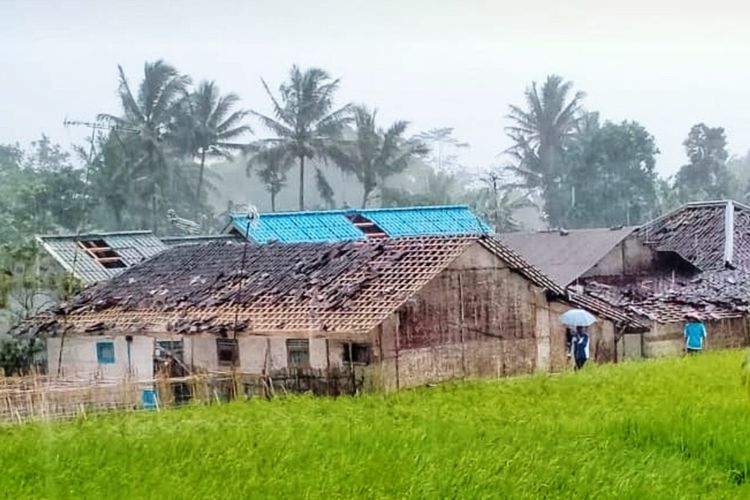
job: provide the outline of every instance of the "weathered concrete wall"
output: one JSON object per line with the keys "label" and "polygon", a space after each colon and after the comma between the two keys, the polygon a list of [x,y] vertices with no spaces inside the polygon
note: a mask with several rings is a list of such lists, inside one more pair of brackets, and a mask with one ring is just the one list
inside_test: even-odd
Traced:
{"label": "weathered concrete wall", "polygon": [[656,255],[652,249],[646,246],[634,235],[630,235],[622,241],[609,252],[598,262],[580,277],[582,278],[608,276],[615,276],[636,275],[652,268]]}
{"label": "weathered concrete wall", "polygon": [[[684,326],[683,321],[665,324],[655,324],[651,330],[644,334],[644,344],[643,349],[645,357],[657,357],[681,354],[684,350],[683,330]],[[705,321],[708,336],[707,349],[717,349],[744,346],[748,344],[748,326],[746,318],[734,318],[730,319]]]}
{"label": "weathered concrete wall", "polygon": [[499,376],[547,370],[551,367],[551,319],[546,298],[541,289],[510,269],[499,259],[479,245],[474,245],[373,332],[374,355],[380,363],[376,370],[386,389],[400,388],[459,377]]}
{"label": "weathered concrete wall", "polygon": [[643,352],[643,333],[626,333],[621,338],[617,345],[617,360],[622,361],[640,359],[644,357]]}
{"label": "weathered concrete wall", "polygon": [[[78,378],[121,379],[129,375],[139,379],[153,379],[153,368],[154,338],[145,336],[134,336],[130,346],[130,354],[128,358],[128,343],[124,335],[114,335],[112,336],[68,336],[62,341],[61,337],[47,338],[48,373],[53,376],[58,375],[58,363],[60,359],[60,347],[62,343],[61,376]],[[108,364],[100,364],[97,360],[97,343],[109,341],[114,342],[114,363]]]}

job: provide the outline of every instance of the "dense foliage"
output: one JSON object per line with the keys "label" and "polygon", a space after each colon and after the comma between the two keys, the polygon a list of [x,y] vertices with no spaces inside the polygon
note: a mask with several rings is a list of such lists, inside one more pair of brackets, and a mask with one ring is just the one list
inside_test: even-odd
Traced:
{"label": "dense foliage", "polygon": [[732,351],[694,357],[589,367],[582,372],[503,380],[456,383],[392,394],[333,399],[294,397],[267,402],[260,400],[149,413],[109,415],[70,422],[28,424],[5,429],[0,437],[3,492],[10,498],[493,498],[745,498],[750,494],[750,415],[747,394],[739,378],[742,352]]}

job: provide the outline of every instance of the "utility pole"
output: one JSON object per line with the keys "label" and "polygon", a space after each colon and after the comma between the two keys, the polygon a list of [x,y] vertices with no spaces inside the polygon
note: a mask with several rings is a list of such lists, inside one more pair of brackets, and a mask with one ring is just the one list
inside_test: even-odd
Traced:
{"label": "utility pole", "polygon": [[[68,300],[68,295],[72,293],[73,280],[75,279],[75,272],[79,250],[79,242],[81,233],[86,221],[87,205],[87,200],[86,200],[89,183],[89,177],[95,154],[95,148],[96,134],[97,130],[120,131],[135,134],[140,134],[139,130],[122,126],[102,124],[103,123],[81,121],[64,119],[63,123],[64,127],[75,126],[91,128],[90,147],[85,169],[83,191],[81,194],[81,216],[76,226],[76,233],[74,239],[75,251],[71,270],[69,275],[70,279],[64,281],[63,286],[64,299]],[[63,330],[61,338],[58,356],[57,376],[60,377],[62,370],[62,365],[63,351],[67,326],[65,325],[67,317],[67,312],[63,309]]]}

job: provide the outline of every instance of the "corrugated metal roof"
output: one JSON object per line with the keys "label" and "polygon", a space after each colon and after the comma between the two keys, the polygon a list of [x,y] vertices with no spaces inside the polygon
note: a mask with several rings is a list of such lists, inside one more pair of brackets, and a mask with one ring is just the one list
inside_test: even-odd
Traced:
{"label": "corrugated metal roof", "polygon": [[591,268],[605,256],[618,244],[635,230],[635,226],[622,228],[608,229],[604,228],[573,230],[562,232],[557,231],[504,233],[498,235],[498,238],[563,287],[569,285]]}
{"label": "corrugated metal roof", "polygon": [[[48,253],[66,270],[73,273],[76,278],[87,284],[104,281],[120,274],[128,268],[156,255],[168,247],[163,242],[149,231],[132,231],[128,232],[116,232],[88,233],[77,236],[73,235],[54,235],[38,236],[37,240]],[[117,253],[126,267],[118,268],[109,268],[105,267],[95,259],[79,248],[76,241],[83,241],[104,240],[108,247]]]}
{"label": "corrugated metal roof", "polygon": [[266,243],[274,241],[285,243],[348,241],[366,239],[365,233],[351,221],[357,216],[375,224],[386,236],[393,238],[423,236],[467,236],[492,234],[493,230],[466,206],[435,206],[386,209],[356,209],[309,212],[293,212],[261,214],[257,223],[249,227],[245,216],[232,215],[232,228],[243,236],[247,234],[251,240],[257,243]]}

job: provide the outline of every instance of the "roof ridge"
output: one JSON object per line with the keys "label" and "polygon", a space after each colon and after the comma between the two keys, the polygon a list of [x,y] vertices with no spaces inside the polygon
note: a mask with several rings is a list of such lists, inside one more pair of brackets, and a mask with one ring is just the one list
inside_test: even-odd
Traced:
{"label": "roof ridge", "polygon": [[77,234],[73,233],[62,234],[54,235],[56,234],[38,235],[35,237],[38,239],[51,239],[56,238],[60,239],[77,238],[83,238],[95,236],[118,236],[141,235],[154,235],[153,231],[149,230],[133,230],[131,231],[125,230],[123,231],[107,231],[97,232],[95,231]]}

